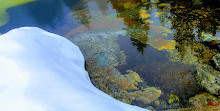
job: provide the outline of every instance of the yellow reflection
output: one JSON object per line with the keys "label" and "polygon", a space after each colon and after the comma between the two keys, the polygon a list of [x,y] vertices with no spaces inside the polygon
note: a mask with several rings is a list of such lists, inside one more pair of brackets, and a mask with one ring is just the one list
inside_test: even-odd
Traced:
{"label": "yellow reflection", "polygon": [[150,45],[158,50],[171,50],[175,49],[176,42],[173,40],[160,39],[156,39],[154,40],[148,44]]}
{"label": "yellow reflection", "polygon": [[147,10],[140,10],[139,13],[139,17],[143,19],[147,19],[150,18],[150,14],[147,13]]}
{"label": "yellow reflection", "polygon": [[154,17],[158,17],[162,15],[164,13],[162,12],[157,12]]}

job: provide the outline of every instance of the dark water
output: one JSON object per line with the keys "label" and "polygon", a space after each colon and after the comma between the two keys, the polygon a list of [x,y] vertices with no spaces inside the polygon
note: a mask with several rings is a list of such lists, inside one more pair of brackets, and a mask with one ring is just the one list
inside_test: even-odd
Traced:
{"label": "dark water", "polygon": [[[30,26],[39,27],[46,30],[66,37],[78,33],[82,33],[91,30],[124,30],[128,33],[125,35],[120,35],[118,41],[120,48],[124,53],[127,56],[126,63],[117,67],[121,73],[126,73],[126,70],[130,69],[138,73],[149,86],[159,87],[163,91],[164,95],[160,98],[168,100],[170,94],[176,94],[181,100],[181,104],[186,105],[188,98],[193,96],[196,94],[204,91],[197,83],[195,78],[196,70],[196,64],[201,63],[212,64],[212,57],[218,53],[219,53],[219,47],[220,35],[219,31],[220,21],[220,10],[217,2],[213,4],[211,1],[200,2],[184,1],[170,1],[162,0],[159,2],[156,0],[147,1],[143,0],[75,0],[36,0],[10,7],[0,10],[0,16],[6,16],[1,13],[5,12],[8,14],[8,18],[4,24],[0,25],[0,33],[2,34],[12,29],[25,26]],[[7,0],[3,0],[3,2],[7,2]],[[4,20],[0,19],[0,23]]]}

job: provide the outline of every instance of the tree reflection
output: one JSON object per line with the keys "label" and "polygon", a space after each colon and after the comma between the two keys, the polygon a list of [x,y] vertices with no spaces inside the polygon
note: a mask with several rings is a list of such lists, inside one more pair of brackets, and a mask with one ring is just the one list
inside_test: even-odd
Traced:
{"label": "tree reflection", "polygon": [[[219,31],[219,20],[218,16],[216,16],[219,9],[215,8],[212,9],[207,6],[206,7],[201,5],[193,5],[193,3],[187,3],[189,4],[177,2],[180,4],[176,4],[175,2],[171,3],[171,7],[170,14],[171,14],[170,19],[172,23],[172,29],[175,29],[176,31],[174,35],[174,40],[177,42],[176,47],[179,53],[179,55],[183,60],[185,56],[186,57],[187,50],[189,50],[188,47],[190,47],[190,50],[194,52],[194,56],[198,57],[198,62],[208,63],[217,52],[216,47],[209,47],[210,45],[209,44],[211,44],[216,40],[211,41],[207,41],[203,39],[202,34],[209,33],[215,36],[217,31]],[[206,42],[207,44],[203,44]],[[195,39],[198,38],[198,40]]]}
{"label": "tree reflection", "polygon": [[137,47],[137,51],[140,52],[143,56],[144,48],[146,48],[147,44],[144,44],[138,40],[134,38],[130,38],[131,42],[132,40],[132,45]]}
{"label": "tree reflection", "polygon": [[74,19],[79,20],[79,23],[82,24],[89,29],[90,29],[90,25],[89,25],[91,21],[91,19],[90,10],[86,7],[88,7],[88,3],[87,5],[88,1],[86,0],[80,0],[76,6],[75,4],[73,8],[72,6],[72,11],[73,9],[72,13],[74,17]]}
{"label": "tree reflection", "polygon": [[144,51],[144,48],[146,48],[148,40],[148,33],[149,27],[147,22],[146,21],[150,16],[148,11],[151,5],[147,2],[149,1],[139,0],[110,0],[111,3],[113,8],[117,11],[117,17],[122,18],[123,18],[124,23],[127,27],[123,29],[126,30],[127,34],[127,36],[129,36],[131,40],[133,45],[137,47],[138,53],[139,51],[142,55]]}
{"label": "tree reflection", "polygon": [[[152,35],[149,35],[149,30],[150,28],[149,23],[145,21],[150,17],[150,13],[152,12],[152,9],[156,7],[157,11],[154,17],[158,17],[160,21],[162,26],[166,27],[167,21],[171,21],[171,29],[175,29],[175,33],[173,34],[176,45],[175,47],[178,53],[176,56],[178,55],[179,61],[186,59],[188,52],[191,51],[193,55],[197,58],[197,62],[209,63],[212,58],[218,51],[217,45],[219,40],[215,40],[207,41],[204,36],[207,36],[213,38],[219,30],[219,24],[220,24],[219,20],[220,12],[219,8],[207,6],[201,2],[191,1],[192,0],[184,1],[169,1],[163,0],[156,2],[149,1],[145,0],[110,0],[112,6],[117,12],[117,17],[123,18],[124,24],[128,26],[123,30],[126,30],[128,36],[131,37],[132,44],[137,47],[137,50],[141,53],[143,53],[144,49],[149,42],[149,36],[150,36],[150,42],[153,42],[149,45],[155,46],[155,43],[153,43],[156,39],[151,37]],[[158,29],[153,33],[158,34]],[[161,36],[159,39],[162,40]],[[207,34],[211,34],[210,36]]]}

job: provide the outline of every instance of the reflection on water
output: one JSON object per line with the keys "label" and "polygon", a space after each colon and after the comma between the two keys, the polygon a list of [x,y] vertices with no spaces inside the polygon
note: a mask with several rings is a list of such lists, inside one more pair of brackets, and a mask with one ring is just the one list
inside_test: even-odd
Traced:
{"label": "reflection on water", "polygon": [[[159,110],[178,108],[188,108],[184,110],[200,110],[204,109],[211,110],[216,110],[220,106],[212,106],[211,103],[216,104],[220,102],[218,97],[220,93],[219,60],[219,49],[220,35],[219,31],[220,21],[220,9],[218,5],[212,5],[215,0],[202,2],[198,0],[179,1],[153,0],[34,0],[21,0],[18,3],[12,0],[15,4],[11,5],[5,5],[0,10],[0,33],[4,33],[13,28],[24,26],[36,26],[67,37],[80,47],[88,63],[87,69],[90,74],[93,84],[97,87],[119,100],[145,108]],[[155,98],[147,95],[156,94]],[[203,101],[198,101],[198,98],[203,98]],[[0,4],[8,2],[3,0]],[[207,92],[207,93],[199,95],[197,94]],[[215,95],[216,97],[210,95]]]}
{"label": "reflection on water", "polygon": [[9,16],[8,18],[8,13],[6,12],[8,8],[16,6],[30,2],[35,1],[33,0],[1,0],[0,2],[1,6],[0,11],[0,26],[4,25],[8,22]]}
{"label": "reflection on water", "polygon": [[[72,6],[77,3],[78,0],[2,0],[0,1],[6,4],[14,4],[18,2],[20,3],[17,5],[12,5],[8,7],[7,7],[6,11],[9,15],[9,17],[8,21],[4,25],[0,27],[0,33],[4,33],[10,30],[11,29],[20,27],[25,26],[34,26],[42,28],[53,32],[63,34],[61,33],[63,30],[59,28],[61,27],[65,24],[67,24],[68,19],[66,15],[71,11],[69,6]],[[71,22],[74,27],[70,27],[73,28],[77,25]],[[1,19],[0,19],[1,22],[3,20]],[[61,32],[58,30],[62,30]]]}

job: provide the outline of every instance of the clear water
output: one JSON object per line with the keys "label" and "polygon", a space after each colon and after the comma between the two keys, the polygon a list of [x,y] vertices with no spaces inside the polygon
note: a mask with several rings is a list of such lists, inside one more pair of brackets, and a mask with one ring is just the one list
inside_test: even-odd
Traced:
{"label": "clear water", "polygon": [[[203,63],[212,65],[212,57],[220,52],[218,47],[220,39],[214,41],[213,37],[220,38],[219,25],[220,27],[220,10],[218,6],[208,2],[197,2],[199,3],[191,2],[165,1],[155,2],[156,0],[147,1],[143,0],[92,0],[36,0],[13,6],[9,6],[4,9],[0,9],[0,23],[3,22],[0,26],[0,33],[2,34],[12,29],[25,26],[32,26],[39,27],[48,31],[67,37],[73,36],[74,34],[88,32],[86,31],[107,30],[112,31],[123,30],[127,32],[127,35],[120,35],[118,42],[120,48],[127,57],[126,60],[126,64],[120,65],[116,67],[121,73],[126,73],[126,70],[132,70],[138,73],[147,85],[160,88],[164,94],[159,98],[167,101],[170,94],[176,94],[180,99],[181,107],[186,107],[189,98],[205,90],[200,87],[195,79],[196,67],[198,63]],[[105,57],[101,55],[94,55],[97,57],[101,58],[100,61],[105,61]],[[10,0],[0,0],[3,4]],[[7,19],[1,19],[8,15]],[[141,106],[141,104],[135,103],[134,104]],[[200,38],[205,36],[208,38]]]}

